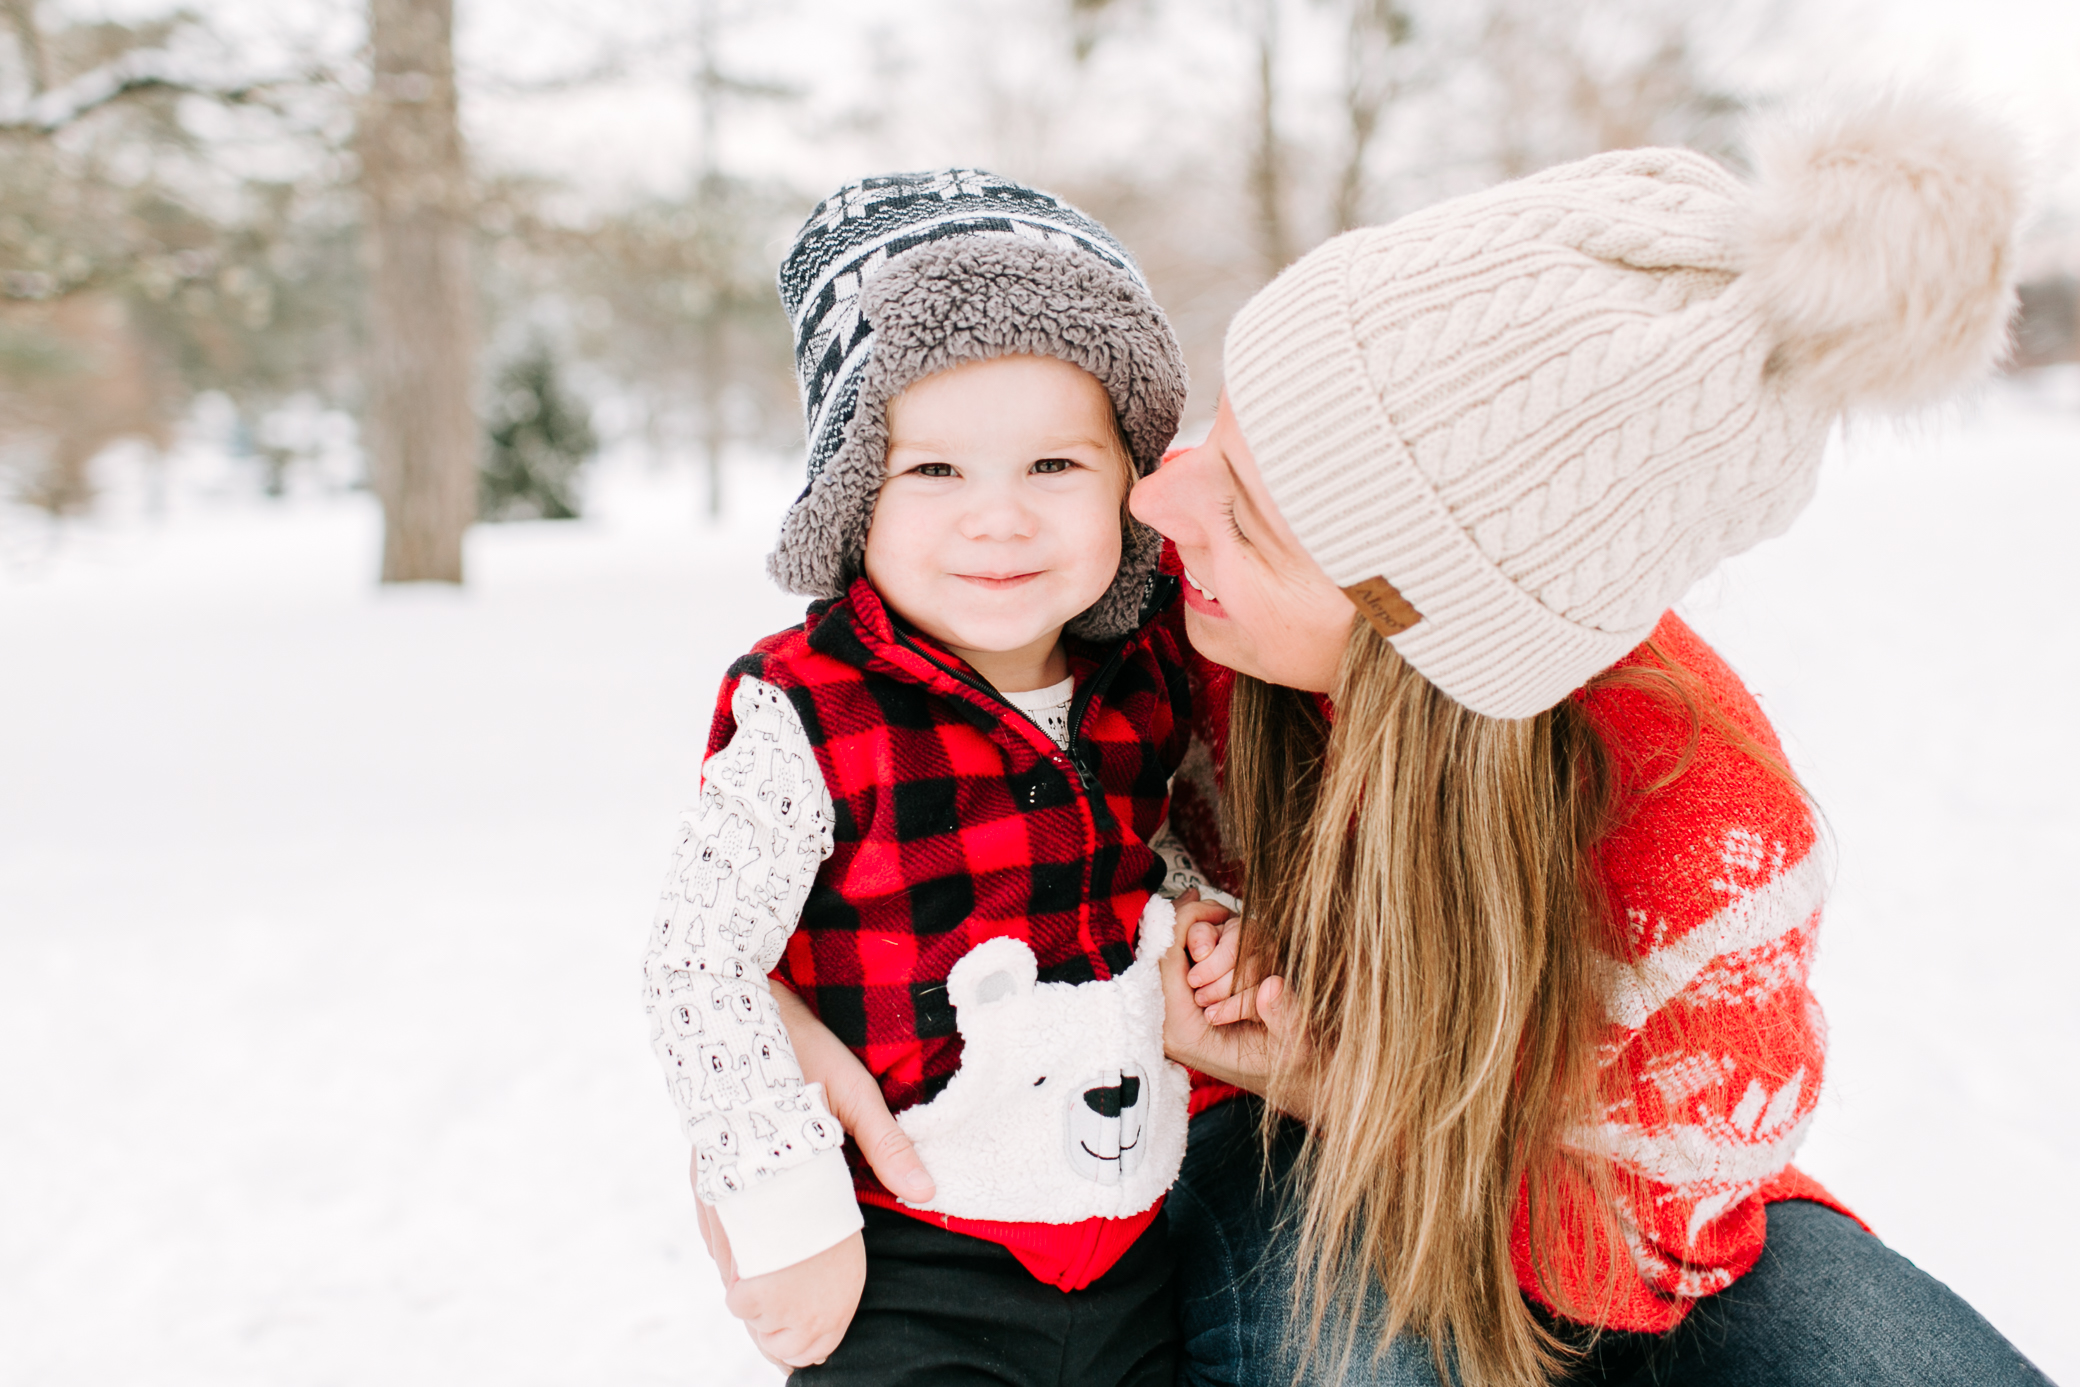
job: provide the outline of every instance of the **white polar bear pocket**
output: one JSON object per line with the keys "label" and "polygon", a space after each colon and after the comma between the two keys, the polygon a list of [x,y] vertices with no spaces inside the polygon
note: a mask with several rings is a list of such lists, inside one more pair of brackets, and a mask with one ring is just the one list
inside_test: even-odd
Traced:
{"label": "white polar bear pocket", "polygon": [[1002,1221],[1062,1223],[1135,1214],[1150,1207],[1172,1184],[1183,1159],[1188,1119],[1188,1074],[1163,1056],[1160,961],[1174,934],[1174,909],[1160,897],[1150,899],[1141,919],[1138,955],[1130,968],[1107,982],[1038,983],[1035,955],[1023,941],[1002,937],[984,941],[955,963],[947,985],[964,1045],[961,1066],[935,1100],[900,1113],[898,1124],[911,1136],[938,1189],[934,1200],[918,1207],[966,1218]]}

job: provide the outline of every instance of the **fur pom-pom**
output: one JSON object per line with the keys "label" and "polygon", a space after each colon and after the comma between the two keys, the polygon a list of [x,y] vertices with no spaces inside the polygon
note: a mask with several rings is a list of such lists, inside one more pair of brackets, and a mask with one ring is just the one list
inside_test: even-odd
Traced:
{"label": "fur pom-pom", "polygon": [[1895,94],[1854,109],[1761,126],[1752,137],[1759,177],[1744,236],[1744,280],[1776,335],[1769,369],[1782,383],[1830,406],[1914,407],[1951,392],[1983,376],[2003,355],[2013,303],[2013,242],[2025,199],[2022,155],[2011,133],[1959,101]]}

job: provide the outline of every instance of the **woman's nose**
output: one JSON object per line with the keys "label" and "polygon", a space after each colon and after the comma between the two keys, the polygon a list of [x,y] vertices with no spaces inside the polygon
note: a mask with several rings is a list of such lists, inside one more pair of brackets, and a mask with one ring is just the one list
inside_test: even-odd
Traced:
{"label": "woman's nose", "polygon": [[1187,450],[1172,457],[1153,472],[1139,479],[1129,493],[1129,510],[1136,518],[1169,538],[1189,542],[1191,537],[1182,532],[1187,528],[1192,465],[1197,450]]}

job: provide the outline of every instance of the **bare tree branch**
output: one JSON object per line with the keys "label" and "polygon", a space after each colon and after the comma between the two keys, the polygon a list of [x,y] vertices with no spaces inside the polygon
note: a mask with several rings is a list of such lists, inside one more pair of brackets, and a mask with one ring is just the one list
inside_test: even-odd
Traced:
{"label": "bare tree branch", "polygon": [[[625,82],[658,65],[659,52],[651,49],[633,58],[627,51],[604,57],[588,66],[564,74],[530,78],[510,78],[477,66],[460,67],[459,80],[464,88],[474,94],[514,98],[556,95]],[[806,93],[801,85],[718,72],[706,78],[723,96],[745,99],[797,100]]]}
{"label": "bare tree branch", "polygon": [[313,76],[263,79],[224,85],[198,81],[172,70],[171,56],[157,49],[131,53],[20,104],[11,112],[0,113],[0,134],[50,136],[103,108],[142,93],[163,92],[202,96],[227,105],[261,105],[275,90],[312,84]]}
{"label": "bare tree branch", "polygon": [[523,79],[503,77],[478,67],[462,68],[461,84],[471,92],[500,97],[522,97],[554,95],[622,82],[632,77],[634,69],[625,56],[613,56],[581,70],[557,76]]}

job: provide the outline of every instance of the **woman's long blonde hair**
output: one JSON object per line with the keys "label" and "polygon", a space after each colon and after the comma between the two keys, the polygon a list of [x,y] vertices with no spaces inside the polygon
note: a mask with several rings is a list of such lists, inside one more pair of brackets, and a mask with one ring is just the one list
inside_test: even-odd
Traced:
{"label": "woman's long blonde hair", "polygon": [[[1357,621],[1333,697],[1333,724],[1308,694],[1237,677],[1223,803],[1246,881],[1245,951],[1256,973],[1284,976],[1287,1003],[1311,1040],[1306,1074],[1321,1102],[1298,1167],[1303,1276],[1296,1288],[1296,1326],[1305,1326],[1304,1360],[1325,1353],[1336,1365],[1407,1330],[1428,1337],[1447,1380],[1477,1387],[1541,1383],[1573,1350],[1540,1325],[1519,1292],[1511,1255],[1512,1222],[1526,1177],[1541,1289],[1568,1316],[1595,1323],[1598,1306],[1567,1298],[1625,1255],[1612,1232],[1607,1174],[1570,1155],[1563,1138],[1592,1112],[1602,1012],[1592,969],[1611,926],[1591,863],[1622,773],[1576,699],[1526,720],[1495,720],[1463,710],[1412,669],[1366,621]],[[1356,1344],[1356,1307],[1368,1270],[1384,1294],[1389,1319],[1377,1344]],[[1347,1334],[1323,1343],[1325,1313],[1340,1305]],[[1591,1227],[1557,1227],[1589,1210]]]}

